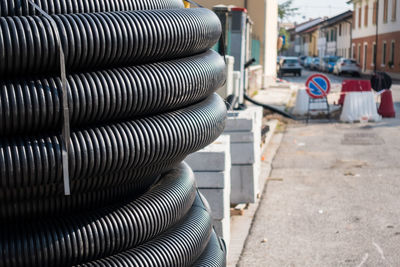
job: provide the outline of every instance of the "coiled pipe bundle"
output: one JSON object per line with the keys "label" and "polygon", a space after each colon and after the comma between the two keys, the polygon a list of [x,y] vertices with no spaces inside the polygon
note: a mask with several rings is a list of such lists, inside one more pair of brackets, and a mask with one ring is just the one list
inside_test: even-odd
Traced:
{"label": "coiled pipe bundle", "polygon": [[[225,248],[212,230],[210,212],[204,198],[198,195],[192,171],[182,160],[189,154],[213,142],[223,131],[226,114],[226,108],[221,98],[214,93],[225,81],[225,66],[220,56],[209,50],[221,35],[221,26],[215,14],[205,9],[184,9],[181,0],[55,0],[32,0],[42,9],[41,13],[27,0],[0,0],[0,262],[1,266],[225,266]],[[71,127],[68,158],[69,166],[63,166],[62,153],[63,93],[67,96]],[[57,35],[59,35],[65,57],[66,85],[64,89],[58,73],[60,63],[57,48]],[[72,196],[63,196],[63,168],[68,168]],[[57,25],[53,28],[49,18],[41,15],[44,10]]]}

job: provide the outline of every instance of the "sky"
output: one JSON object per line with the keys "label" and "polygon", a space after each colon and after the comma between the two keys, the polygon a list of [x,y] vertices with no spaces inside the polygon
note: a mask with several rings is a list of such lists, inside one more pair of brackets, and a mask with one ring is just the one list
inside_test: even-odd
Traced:
{"label": "sky", "polygon": [[[298,11],[299,15],[294,16],[287,20],[291,22],[297,22],[299,23],[307,20],[310,18],[324,17],[325,16],[331,17],[346,11],[352,9],[352,5],[347,4],[348,0],[293,0],[293,7],[298,7],[299,9]],[[278,3],[282,3],[287,0],[278,0]]]}

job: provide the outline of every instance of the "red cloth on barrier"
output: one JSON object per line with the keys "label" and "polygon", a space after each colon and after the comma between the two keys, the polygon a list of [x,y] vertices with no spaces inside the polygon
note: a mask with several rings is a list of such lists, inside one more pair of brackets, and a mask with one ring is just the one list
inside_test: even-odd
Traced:
{"label": "red cloth on barrier", "polygon": [[371,82],[368,80],[343,80],[342,85],[341,93],[338,104],[341,105],[343,105],[345,98],[345,96],[347,92],[367,92],[371,91]]}
{"label": "red cloth on barrier", "polygon": [[392,92],[389,90],[385,90],[381,95],[381,102],[378,112],[382,117],[391,118],[395,117],[396,116],[395,113],[394,105],[392,96]]}

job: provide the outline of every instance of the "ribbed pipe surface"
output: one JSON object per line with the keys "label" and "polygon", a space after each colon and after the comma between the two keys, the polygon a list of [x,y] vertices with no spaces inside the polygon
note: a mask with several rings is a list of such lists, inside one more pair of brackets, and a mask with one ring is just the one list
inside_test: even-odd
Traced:
{"label": "ribbed pipe surface", "polygon": [[[170,61],[131,67],[84,73],[72,74],[67,77],[67,82],[71,127],[101,123],[116,120],[131,119],[138,116],[164,112],[170,109],[177,109],[190,104],[196,103],[210,95],[221,86],[225,80],[225,66],[221,56],[211,50],[199,55]],[[60,128],[62,110],[61,99],[61,80],[53,77],[32,80],[0,81],[0,136],[47,131]]]}
{"label": "ribbed pipe surface", "polygon": [[121,266],[167,266],[182,267],[191,266],[196,259],[201,255],[208,243],[212,232],[210,215],[197,196],[195,203],[184,219],[166,232],[150,241],[140,246],[118,254],[92,262],[80,265],[89,267],[102,266],[118,267]]}
{"label": "ribbed pipe surface", "polygon": [[[106,175],[86,179],[82,179],[71,181],[71,191],[73,195],[78,195],[87,192],[101,191],[110,187],[117,187],[123,185],[135,184],[132,190],[140,192],[142,189],[146,189],[157,180],[160,174],[170,169],[182,161],[185,157],[169,161],[165,161],[148,166],[144,168],[139,167],[129,171],[116,172]],[[16,187],[10,188],[4,187],[0,188],[0,206],[4,207],[8,207],[8,204],[11,203],[9,214],[18,214],[19,210],[17,208],[25,202],[29,205],[34,205],[35,200],[46,198],[53,198],[54,202],[52,205],[58,205],[55,197],[63,197],[64,193],[63,183],[51,183],[50,184],[25,187]],[[38,211],[31,210],[31,212],[36,212]]]}
{"label": "ribbed pipe surface", "polygon": [[[134,248],[147,241],[152,245],[144,245],[151,247],[160,242],[149,241],[155,238],[160,240],[159,234],[171,227],[181,229],[173,235],[180,236],[194,237],[193,232],[202,234],[210,228],[209,217],[207,212],[192,211],[188,213],[196,196],[195,182],[192,171],[186,164],[181,164],[164,175],[158,183],[138,199],[88,212],[68,216],[40,219],[27,223],[6,224],[0,227],[0,245],[1,249],[0,266],[69,266],[117,254]],[[179,253],[189,253],[185,244]],[[178,222],[186,216],[189,221]],[[177,241],[171,238],[167,241],[173,243]],[[193,257],[197,254],[193,254],[189,257]],[[142,250],[139,246],[138,251]],[[184,230],[188,232],[180,232]]]}
{"label": "ribbed pipe surface", "polygon": [[[79,0],[32,0],[37,5],[44,11],[49,14],[87,13],[119,11],[143,10],[160,9],[168,9],[183,8],[183,0],[87,0],[83,1]],[[17,16],[36,15],[38,13],[27,0],[4,0],[0,2],[0,16]]]}
{"label": "ribbed pipe surface", "polygon": [[[65,56],[67,70],[72,71],[121,66],[188,56],[205,51],[215,44],[221,33],[221,28],[218,17],[211,10],[197,8],[191,9],[153,10],[139,11],[124,11],[101,13],[93,13],[58,15],[51,15],[57,24]],[[0,71],[0,77],[6,77],[10,75],[18,75],[35,74],[56,72],[59,68],[57,53],[56,36],[47,18],[40,16],[27,16],[23,17],[0,17]]]}
{"label": "ribbed pipe surface", "polygon": [[[146,118],[75,131],[71,135],[71,143],[69,153],[69,168],[71,181],[96,177],[95,183],[103,183],[102,179],[115,172],[127,171],[152,165],[158,162],[175,160],[183,157],[206,146],[218,137],[222,132],[225,126],[226,110],[224,103],[218,95],[214,94],[201,102],[183,109]],[[39,138],[6,138],[0,139],[0,186],[4,188],[43,186],[50,184],[62,184],[62,165],[60,144],[61,140],[59,136],[46,136]]]}
{"label": "ribbed pipe surface", "polygon": [[219,241],[217,236],[214,231],[211,236],[210,240],[207,246],[202,254],[192,266],[193,267],[225,267],[226,265],[225,253],[226,253],[225,249]]}

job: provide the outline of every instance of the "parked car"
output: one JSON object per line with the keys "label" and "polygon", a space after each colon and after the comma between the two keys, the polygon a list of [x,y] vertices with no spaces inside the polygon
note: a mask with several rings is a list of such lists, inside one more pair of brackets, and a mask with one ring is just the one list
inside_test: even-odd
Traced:
{"label": "parked car", "polygon": [[319,70],[320,66],[320,59],[317,57],[313,58],[312,58],[311,62],[310,67],[311,70]]}
{"label": "parked car", "polygon": [[299,59],[300,65],[304,67],[305,65],[305,61],[307,57],[308,56],[300,56]]}
{"label": "parked car", "polygon": [[340,58],[336,63],[334,67],[333,73],[337,75],[347,74],[351,74],[353,76],[360,76],[361,74],[361,68],[357,61],[353,59],[344,58]]}
{"label": "parked car", "polygon": [[320,71],[332,73],[334,69],[334,67],[336,63],[340,58],[341,57],[333,56],[325,56],[321,62],[320,67]]}
{"label": "parked car", "polygon": [[311,67],[311,65],[313,58],[308,56],[304,59],[304,67],[308,69],[312,68]]}
{"label": "parked car", "polygon": [[282,58],[281,59],[278,68],[278,74],[281,78],[284,74],[288,73],[292,73],[296,76],[297,75],[301,76],[302,69],[301,65],[300,65],[297,57],[284,57]]}

